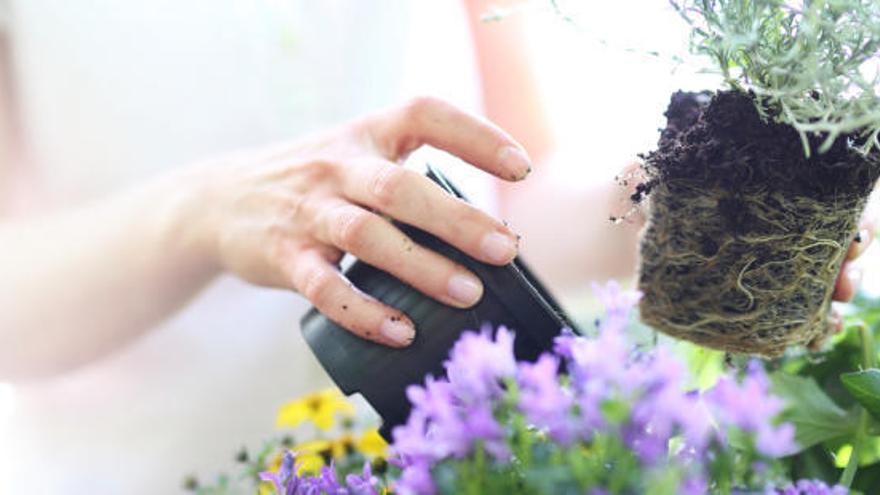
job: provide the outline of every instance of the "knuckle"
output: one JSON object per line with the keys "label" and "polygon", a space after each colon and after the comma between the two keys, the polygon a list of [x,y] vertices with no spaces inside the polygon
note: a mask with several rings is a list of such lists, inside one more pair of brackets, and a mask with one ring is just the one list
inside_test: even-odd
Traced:
{"label": "knuckle", "polygon": [[356,207],[344,207],[338,215],[335,229],[335,242],[343,249],[350,252],[359,250],[359,247],[363,245],[365,237],[372,222],[374,220],[373,215],[366,211]]}
{"label": "knuckle", "polygon": [[309,166],[309,170],[315,180],[319,180],[334,176],[338,171],[340,167],[336,161],[324,159],[313,159]]}
{"label": "knuckle", "polygon": [[370,192],[377,204],[381,208],[386,208],[392,205],[407,181],[408,177],[408,171],[398,166],[392,165],[385,165],[375,174],[371,181],[370,188]]}
{"label": "knuckle", "polygon": [[303,195],[294,193],[289,196],[281,207],[281,218],[284,218],[288,220],[298,221],[302,218],[306,208],[306,197]]}
{"label": "knuckle", "polygon": [[295,189],[311,188],[322,184],[336,180],[341,172],[341,168],[340,164],[332,160],[320,158],[311,158],[306,161],[303,166],[298,168],[292,178]]}
{"label": "knuckle", "polygon": [[453,207],[456,217],[466,224],[472,224],[480,227],[489,228],[494,228],[500,223],[489,215],[478,208],[463,201],[454,199],[454,205]]}
{"label": "knuckle", "polygon": [[318,307],[325,307],[331,298],[335,275],[327,270],[320,270],[316,269],[311,271],[306,277],[301,292],[306,298]]}
{"label": "knuckle", "polygon": [[446,103],[438,98],[431,96],[418,96],[411,99],[404,105],[403,114],[407,120],[415,120],[420,119],[437,111],[437,110],[445,107]]}
{"label": "knuckle", "polygon": [[483,211],[469,204],[460,201],[456,201],[455,212],[455,218],[459,218],[459,222],[452,222],[450,226],[459,235],[470,237],[471,236],[482,238],[482,234],[491,231],[505,231],[509,230],[505,224],[499,221]]}

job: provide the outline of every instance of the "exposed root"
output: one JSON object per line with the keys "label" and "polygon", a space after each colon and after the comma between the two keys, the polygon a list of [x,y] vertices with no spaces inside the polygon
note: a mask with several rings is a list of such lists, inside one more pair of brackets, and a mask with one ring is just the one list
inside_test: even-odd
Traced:
{"label": "exposed root", "polygon": [[[877,156],[865,157],[840,147],[835,155],[824,155],[805,162],[796,136],[765,123],[747,113],[738,117],[735,111],[719,112],[713,118],[730,118],[735,122],[712,123],[702,116],[688,129],[677,128],[647,160],[646,170],[652,183],[650,217],[641,242],[641,265],[639,285],[644,294],[640,307],[642,319],[656,329],[703,345],[727,351],[776,356],[792,345],[802,344],[815,349],[831,331],[827,323],[834,283],[870,192],[880,172]],[[740,129],[761,126],[758,130]]]}
{"label": "exposed root", "polygon": [[681,189],[673,196],[663,183],[653,192],[651,222],[643,237],[640,287],[645,293],[641,310],[645,322],[674,336],[688,339],[707,346],[730,351],[775,355],[782,353],[787,346],[821,341],[828,331],[824,316],[829,308],[834,279],[839,270],[865,202],[865,198],[853,198],[848,202],[823,203],[804,197],[774,199],[784,208],[775,213],[765,208],[767,191],[741,198],[744,212],[761,219],[759,233],[740,235],[727,231],[722,217],[714,210],[705,208],[710,201],[729,196],[729,191],[704,189],[692,202],[683,197]]}

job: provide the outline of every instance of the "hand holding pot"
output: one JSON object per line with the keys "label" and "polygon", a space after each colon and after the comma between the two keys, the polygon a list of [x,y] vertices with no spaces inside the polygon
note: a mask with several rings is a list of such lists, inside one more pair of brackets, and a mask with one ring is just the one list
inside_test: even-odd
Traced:
{"label": "hand holding pot", "polygon": [[324,134],[259,152],[229,157],[223,167],[208,167],[211,178],[206,194],[207,221],[202,221],[200,240],[209,256],[222,267],[255,284],[293,289],[301,293],[328,317],[361,337],[392,346],[406,346],[414,339],[414,324],[402,313],[353,288],[336,266],[345,251],[391,274],[441,302],[456,307],[470,307],[480,299],[483,289],[479,279],[461,266],[413,242],[388,220],[394,219],[427,231],[483,262],[500,265],[510,262],[517,253],[517,236],[501,222],[445,192],[421,174],[398,166],[400,161],[424,143],[443,149],[504,180],[522,180],[531,169],[523,148],[499,128],[438,100],[421,98],[397,108],[356,121]]}

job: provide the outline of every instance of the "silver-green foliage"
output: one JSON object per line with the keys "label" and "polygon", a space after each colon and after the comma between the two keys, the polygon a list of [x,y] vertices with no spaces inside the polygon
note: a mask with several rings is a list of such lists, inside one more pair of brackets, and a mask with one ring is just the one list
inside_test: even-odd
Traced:
{"label": "silver-green foliage", "polygon": [[762,113],[769,107],[777,121],[793,126],[800,134],[806,155],[810,155],[809,134],[824,135],[819,152],[827,151],[840,135],[857,135],[863,153],[880,148],[880,98],[877,93],[880,68],[880,0],[669,0],[692,28],[692,50],[712,57],[729,85],[736,89],[753,91],[764,105],[757,105]]}

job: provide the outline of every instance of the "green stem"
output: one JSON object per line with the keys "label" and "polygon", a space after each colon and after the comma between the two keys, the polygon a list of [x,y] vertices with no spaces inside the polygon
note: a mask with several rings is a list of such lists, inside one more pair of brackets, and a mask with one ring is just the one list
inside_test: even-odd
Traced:
{"label": "green stem", "polygon": [[859,330],[863,346],[863,366],[867,369],[876,368],[877,364],[876,349],[872,332],[864,322],[859,322]]}
{"label": "green stem", "polygon": [[474,479],[479,481],[474,484],[475,494],[484,494],[486,477],[486,456],[484,446],[482,442],[477,443]]}
{"label": "green stem", "polygon": [[[720,471],[724,474],[717,481],[719,488],[719,493],[726,495],[729,495],[732,491],[733,487],[732,478],[732,473],[727,469],[723,469]],[[733,462],[726,450],[722,454],[725,459],[720,464],[723,466],[730,466]]]}
{"label": "green stem", "polygon": [[[848,488],[851,486],[858,469],[859,461],[859,453],[862,446],[863,440],[867,435],[869,420],[869,413],[865,408],[860,407],[858,427],[849,460],[840,479],[840,484]],[[862,359],[864,369],[869,369],[877,367],[876,350],[871,330],[863,322],[859,326],[859,330],[862,342]]]}
{"label": "green stem", "polygon": [[847,488],[851,487],[853,481],[858,468],[859,460],[859,451],[861,450],[863,438],[866,436],[866,432],[868,421],[868,412],[863,408],[861,408],[857,432],[853,443],[851,455],[842,475],[841,476],[839,484]]}

